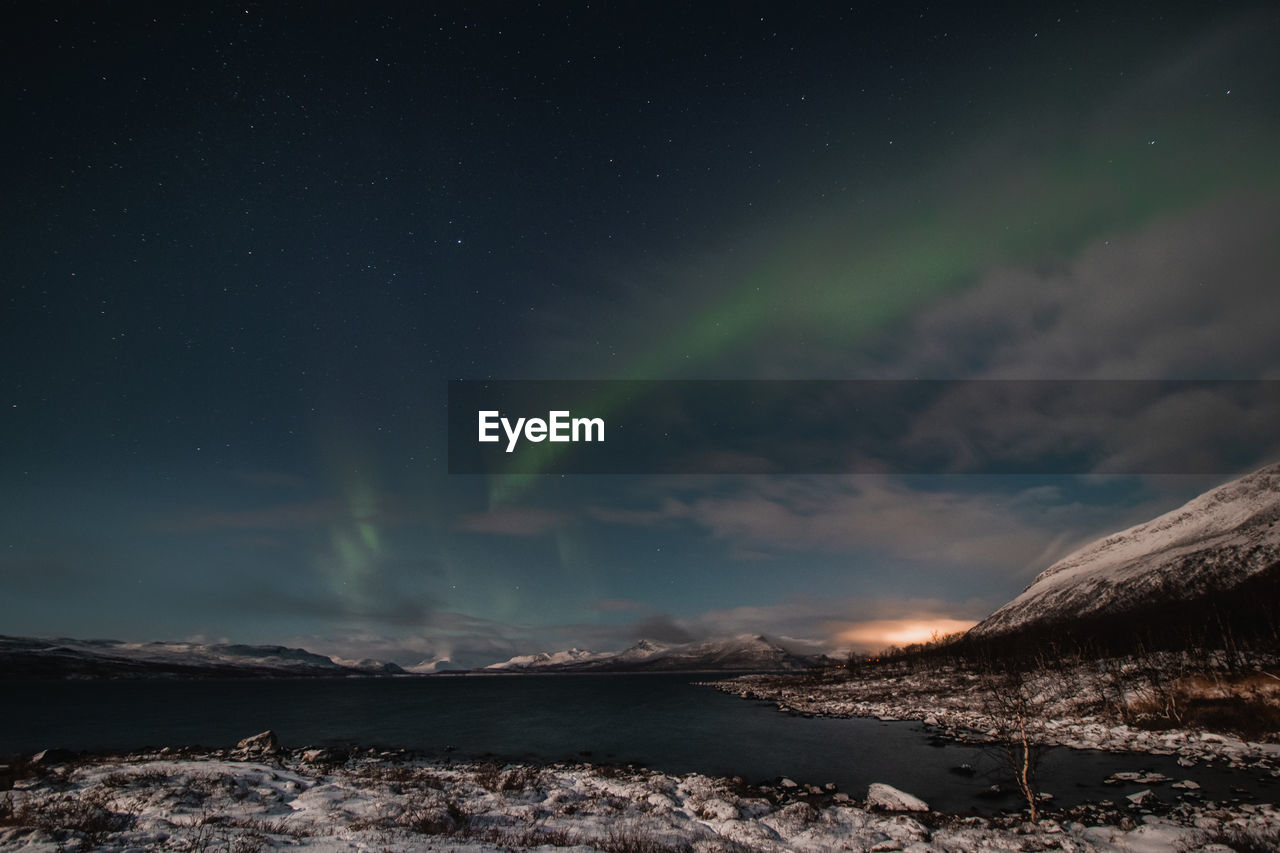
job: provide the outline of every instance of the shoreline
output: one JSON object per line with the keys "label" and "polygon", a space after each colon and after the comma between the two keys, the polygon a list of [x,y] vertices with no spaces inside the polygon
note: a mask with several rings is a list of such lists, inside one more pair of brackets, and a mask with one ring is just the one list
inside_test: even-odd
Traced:
{"label": "shoreline", "polygon": [[[782,674],[756,674],[698,684],[747,700],[772,703],[780,712],[805,716],[839,718],[863,717],[891,721],[920,721],[940,737],[962,743],[993,743],[997,721],[981,709],[978,691],[968,674],[930,672],[820,681],[811,677]],[[1249,741],[1235,735],[1184,728],[1155,731],[1105,719],[1096,714],[1081,713],[1070,701],[1061,701],[1052,706],[1052,714],[1041,723],[1044,744],[1069,748],[1175,756],[1181,766],[1219,762],[1234,769],[1261,771],[1280,779],[1280,743]]]}
{"label": "shoreline", "polygon": [[1194,846],[1241,833],[1275,841],[1280,830],[1280,814],[1272,804],[1157,803],[1121,799],[1121,807],[1089,806],[1053,811],[1034,825],[1020,815],[974,816],[925,811],[894,811],[877,808],[869,792],[839,792],[783,780],[771,786],[697,774],[672,774],[632,767],[560,763],[544,765],[428,761],[405,751],[358,749],[346,754],[324,749],[280,750],[264,732],[236,750],[202,751],[177,749],[84,758],[28,769],[0,799],[0,850],[52,851],[76,844],[102,849],[192,849],[209,842],[244,851],[286,846],[317,850],[384,849],[487,851],[518,849],[702,851],[713,853],[895,849],[930,850],[996,848],[1110,850],[1150,844]]}

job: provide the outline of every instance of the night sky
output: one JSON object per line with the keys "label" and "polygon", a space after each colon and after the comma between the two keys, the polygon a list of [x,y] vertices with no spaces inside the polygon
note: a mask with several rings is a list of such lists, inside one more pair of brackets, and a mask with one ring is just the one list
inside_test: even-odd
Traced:
{"label": "night sky", "polygon": [[[285,643],[345,657],[480,664],[554,648],[618,649],[643,636],[668,642],[753,631],[824,649],[871,648],[969,624],[1018,593],[1037,572],[1081,542],[1164,511],[1211,485],[1280,457],[1273,420],[1223,476],[587,476],[510,478],[449,475],[445,429],[448,379],[1280,379],[1280,67],[1280,11],[1272,4],[525,4],[53,4],[10,5],[3,38],[4,218],[0,256],[0,634]],[[1240,414],[1191,406],[1134,431],[1131,449],[1198,454],[1192,422]]]}

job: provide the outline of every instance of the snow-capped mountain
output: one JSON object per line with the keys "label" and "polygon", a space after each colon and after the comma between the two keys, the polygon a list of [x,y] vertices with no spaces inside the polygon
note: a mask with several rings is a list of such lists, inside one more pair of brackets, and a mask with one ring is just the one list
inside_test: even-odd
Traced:
{"label": "snow-capped mountain", "polygon": [[373,660],[339,661],[301,649],[276,646],[174,642],[131,643],[112,640],[37,639],[0,636],[0,674],[48,677],[76,677],[99,678],[169,676],[193,677],[394,675],[405,673],[398,665]]}
{"label": "snow-capped mountain", "polygon": [[971,629],[970,636],[987,637],[1010,633],[1026,627],[1115,614],[1165,601],[1188,600],[1207,593],[1227,590],[1271,570],[1280,570],[1280,464],[1274,464],[1202,494],[1181,507],[1152,520],[1092,542],[1046,569],[1018,596]]}
{"label": "snow-capped mountain", "polygon": [[433,660],[425,659],[416,664],[403,668],[408,672],[414,674],[434,674],[448,672],[464,672],[468,670],[466,666],[458,664],[447,658],[439,658]]}
{"label": "snow-capped mountain", "polygon": [[484,670],[502,671],[501,670],[519,671],[551,668],[584,664],[606,658],[606,654],[586,651],[575,648],[552,653],[543,653],[515,656],[506,661],[489,665]]}
{"label": "snow-capped mountain", "polygon": [[634,672],[657,671],[782,671],[805,669],[821,662],[821,657],[794,653],[760,635],[743,635],[736,637],[714,639],[699,643],[665,644],[643,639],[622,652],[613,654],[584,652],[576,649],[558,653],[520,656],[485,668],[486,672]]}

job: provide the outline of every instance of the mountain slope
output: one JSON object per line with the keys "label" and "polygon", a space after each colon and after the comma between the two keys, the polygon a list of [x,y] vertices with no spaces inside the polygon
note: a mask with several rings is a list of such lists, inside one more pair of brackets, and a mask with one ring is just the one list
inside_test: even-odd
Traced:
{"label": "mountain slope", "polygon": [[970,637],[985,638],[1016,632],[1029,627],[1111,616],[1174,601],[1185,602],[1208,594],[1230,590],[1280,567],[1280,464],[1275,464],[1206,492],[1178,509],[1086,545],[1043,571],[1021,594],[970,630]]}
{"label": "mountain slope", "polygon": [[564,651],[516,656],[506,661],[489,665],[484,669],[496,671],[502,670],[521,671],[552,668],[566,666],[570,667],[595,661],[607,657],[607,654],[584,651],[574,648]]}
{"label": "mountain slope", "polygon": [[762,636],[743,635],[737,637],[713,639],[704,642],[673,645],[641,640],[633,646],[616,654],[590,653],[575,649],[558,653],[521,656],[484,668],[485,672],[647,672],[708,671],[791,671],[805,669],[820,662],[818,657],[794,653]]}
{"label": "mountain slope", "polygon": [[371,660],[340,662],[302,649],[273,646],[171,642],[130,643],[112,640],[36,639],[0,636],[0,675],[35,677],[125,678],[132,677],[255,677],[379,675],[403,674],[404,670],[395,665]]}

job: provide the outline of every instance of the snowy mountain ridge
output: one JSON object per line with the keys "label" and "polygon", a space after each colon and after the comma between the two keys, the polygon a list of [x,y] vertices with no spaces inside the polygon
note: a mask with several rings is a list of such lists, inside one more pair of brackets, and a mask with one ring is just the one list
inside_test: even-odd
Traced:
{"label": "snowy mountain ridge", "polygon": [[482,672],[630,672],[655,671],[787,671],[804,669],[821,662],[821,657],[795,653],[761,635],[747,635],[678,644],[666,644],[644,639],[619,653],[593,653],[574,649],[562,652],[518,656],[483,668]]}
{"label": "snowy mountain ridge", "polygon": [[597,660],[608,656],[604,653],[590,652],[575,648],[551,653],[544,652],[531,655],[522,655],[513,657],[506,661],[489,665],[483,669],[490,670],[519,670],[532,669],[580,663]]}
{"label": "snowy mountain ridge", "polygon": [[1057,562],[1037,576],[1023,592],[975,626],[968,634],[980,638],[1010,633],[1035,624],[1045,624],[1119,612],[1140,605],[1232,587],[1280,564],[1280,463],[1276,463],[1208,491],[1176,509],[1145,522],[1094,541]]}
{"label": "snowy mountain ridge", "polygon": [[281,646],[184,642],[127,642],[114,640],[38,639],[0,636],[0,672],[86,677],[194,676],[308,676],[395,675],[405,673],[398,665],[373,660],[343,661],[300,649]]}

